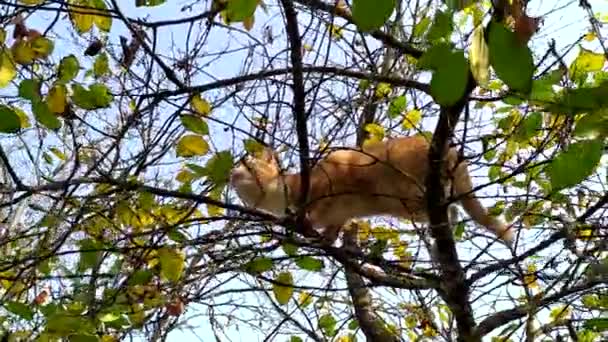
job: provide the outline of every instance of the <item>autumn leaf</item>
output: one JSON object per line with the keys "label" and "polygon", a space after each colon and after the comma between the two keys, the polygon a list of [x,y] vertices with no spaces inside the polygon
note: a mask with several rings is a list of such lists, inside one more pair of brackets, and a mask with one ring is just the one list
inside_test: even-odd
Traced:
{"label": "autumn leaf", "polygon": [[285,271],[287,272],[282,272],[277,275],[274,280],[273,287],[273,292],[276,299],[279,304],[284,305],[288,303],[292,296],[293,292],[293,278],[291,272]]}
{"label": "autumn leaf", "polygon": [[12,56],[10,52],[3,48],[0,48],[0,88],[6,87],[13,79],[16,75],[17,71],[15,67],[15,63]]}
{"label": "autumn leaf", "polygon": [[56,113],[64,113],[66,108],[67,102],[67,92],[66,87],[62,84],[55,84],[49,91],[47,98],[47,103],[51,112]]}
{"label": "autumn leaf", "polygon": [[207,116],[211,111],[211,107],[209,103],[203,98],[199,95],[201,94],[197,94],[192,98],[191,103],[192,110],[196,113],[200,115]]}
{"label": "autumn leaf", "polygon": [[173,282],[177,282],[181,278],[185,264],[185,254],[174,248],[164,247],[158,250],[158,257],[160,261],[161,277],[165,279]]}
{"label": "autumn leaf", "polygon": [[209,146],[207,142],[199,135],[184,135],[179,141],[176,148],[177,156],[184,157],[190,157],[204,155],[209,151]]}

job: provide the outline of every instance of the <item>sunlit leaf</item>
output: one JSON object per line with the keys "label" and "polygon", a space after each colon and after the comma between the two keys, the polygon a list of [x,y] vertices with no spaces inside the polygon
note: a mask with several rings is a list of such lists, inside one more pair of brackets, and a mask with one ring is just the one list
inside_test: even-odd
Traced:
{"label": "sunlit leaf", "polygon": [[377,29],[385,23],[391,15],[395,7],[395,0],[377,0],[373,1],[367,0],[353,0],[352,11],[353,20],[361,31],[371,31]]}
{"label": "sunlit leaf", "polygon": [[569,68],[572,79],[583,81],[587,74],[591,72],[601,71],[606,61],[606,57],[601,53],[595,53],[592,51],[582,48],[581,48],[578,55]]}
{"label": "sunlit leaf", "polygon": [[89,12],[83,10],[83,7],[92,7],[90,1],[86,0],[69,0],[69,4],[74,5],[68,7],[70,15],[70,18],[75,29],[81,34],[90,31],[93,26],[94,20],[94,16],[83,12]]}
{"label": "sunlit leaf", "polygon": [[240,22],[253,15],[258,4],[258,0],[228,0],[224,13],[227,23],[236,22]]}
{"label": "sunlit leaf", "polygon": [[110,32],[112,24],[112,19],[105,3],[104,0],[90,0],[91,5],[97,9],[94,13],[96,13],[93,20],[96,26],[102,31],[106,32]]}
{"label": "sunlit leaf", "polygon": [[527,142],[534,136],[539,133],[542,128],[542,121],[543,123],[542,115],[539,111],[531,113],[520,123],[515,132],[514,139],[519,142]]}
{"label": "sunlit leaf", "polygon": [[19,117],[20,121],[21,128],[27,128],[31,126],[31,124],[27,115],[22,109],[15,107],[16,108],[12,108],[18,117]]}
{"label": "sunlit leaf", "polygon": [[13,108],[0,104],[0,133],[14,133],[18,132],[21,128],[21,121],[19,117],[13,109]]}
{"label": "sunlit leaf", "polygon": [[63,82],[68,82],[75,78],[79,72],[80,66],[78,59],[74,55],[70,55],[63,58],[60,63],[59,68],[59,73],[58,78]]}
{"label": "sunlit leaf", "polygon": [[304,292],[300,292],[298,302],[302,307],[306,307],[312,303],[313,298],[312,296],[309,292],[303,291]]}
{"label": "sunlit leaf", "polygon": [[11,52],[5,49],[0,47],[0,88],[6,87],[13,79],[16,75],[17,71],[16,70],[15,63],[12,56]]}
{"label": "sunlit leaf", "polygon": [[161,273],[161,277],[167,280],[171,281],[175,283],[181,278],[185,264],[185,254],[174,248],[164,247],[158,250],[158,256],[160,260]]}
{"label": "sunlit leaf", "polygon": [[195,95],[194,95],[191,101],[191,105],[194,112],[200,115],[207,116],[211,111],[211,107],[209,103],[203,98],[199,95],[201,94],[197,94]]}
{"label": "sunlit leaf", "polygon": [[293,294],[293,278],[291,272],[285,271],[287,272],[282,272],[277,275],[274,280],[277,283],[273,283],[273,291],[275,298],[279,304],[284,305],[288,303],[291,298]]}
{"label": "sunlit leaf", "polygon": [[596,140],[592,140],[577,142],[570,145],[567,150],[559,153],[552,161],[547,168],[548,175],[551,181],[552,189],[556,191],[573,186],[578,184],[591,175],[598,166],[603,150],[603,142],[600,138]]}
{"label": "sunlit leaf", "polygon": [[205,155],[209,151],[209,147],[208,143],[204,140],[202,136],[198,135],[185,135],[178,141],[176,149],[177,156],[184,157],[189,157],[201,155]]}
{"label": "sunlit leaf", "polygon": [[49,108],[51,112],[56,113],[64,113],[67,105],[67,90],[63,84],[56,84],[50,89],[46,99]]}
{"label": "sunlit leaf", "polygon": [[413,109],[413,110],[407,112],[404,117],[402,123],[403,130],[404,129],[410,129],[414,128],[420,123],[422,116],[422,115],[421,111],[417,109]]}
{"label": "sunlit leaf", "polygon": [[471,71],[475,79],[480,85],[484,85],[488,82],[490,73],[489,72],[489,49],[484,37],[484,29],[482,25],[478,25],[473,32],[471,39],[472,40],[469,52],[469,56]]}
{"label": "sunlit leaf", "polygon": [[517,36],[504,25],[494,21],[491,21],[489,29],[489,35],[488,42],[490,63],[494,69],[499,78],[507,84],[511,89],[525,93],[530,91],[532,83],[532,77],[535,69],[532,54],[528,46],[519,42]]}

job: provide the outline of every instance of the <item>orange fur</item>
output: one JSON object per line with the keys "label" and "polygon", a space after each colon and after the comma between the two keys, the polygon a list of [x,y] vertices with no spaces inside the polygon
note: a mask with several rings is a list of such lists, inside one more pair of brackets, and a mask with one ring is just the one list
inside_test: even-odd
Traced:
{"label": "orange fur", "polygon": [[[342,226],[351,219],[372,216],[385,215],[404,218],[417,222],[427,222],[427,204],[424,198],[425,179],[428,172],[428,158],[429,144],[423,136],[410,136],[368,144],[361,150],[338,149],[330,153],[311,169],[307,213],[314,228],[325,228],[323,235],[331,244],[336,239]],[[231,171],[230,182],[245,205],[269,212],[278,216],[284,215],[287,208],[294,209],[300,193],[300,175],[296,173],[282,174],[276,156],[272,151],[265,149],[259,157],[248,156]],[[471,192],[472,184],[466,161],[458,163],[457,151],[453,148],[447,153],[444,173],[448,179],[445,190],[448,197],[451,192],[449,184],[453,184],[453,194],[472,219],[508,243],[513,240],[513,233],[503,222],[489,215],[486,209]]]}

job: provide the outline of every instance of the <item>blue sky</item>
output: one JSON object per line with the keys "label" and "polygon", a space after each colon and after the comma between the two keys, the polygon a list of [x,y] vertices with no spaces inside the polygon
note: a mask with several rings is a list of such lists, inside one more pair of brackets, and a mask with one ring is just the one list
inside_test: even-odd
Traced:
{"label": "blue sky", "polygon": [[[549,39],[555,38],[559,52],[567,44],[571,44],[588,26],[588,22],[583,20],[584,14],[577,5],[578,1],[533,1],[529,5],[530,15],[539,15],[548,14],[542,30],[534,39],[531,46],[538,51],[545,51]],[[171,19],[199,14],[202,6],[197,6],[193,12],[180,12],[180,8],[189,2],[183,1],[168,1],[164,5],[154,8],[135,8],[134,1],[120,1],[121,10],[131,18],[141,18],[149,16],[150,21]],[[220,59],[214,59],[192,83],[201,84],[212,81],[212,76],[219,78],[232,77],[238,75],[247,51],[242,51]],[[160,31],[158,44],[161,52],[169,55],[183,53],[182,49],[186,46],[186,25]],[[170,336],[169,341],[179,340],[197,341],[196,335],[203,341],[215,340],[208,320],[204,315],[188,321],[190,325],[197,327],[192,331],[175,331]],[[58,35],[54,56],[56,60],[71,53],[81,57],[82,49],[74,46],[71,29],[65,29],[67,21],[62,21],[53,32]],[[244,36],[231,37],[221,33],[208,41],[204,48],[209,54],[246,43]],[[260,341],[264,338],[263,329],[256,331],[242,324],[239,329],[234,327],[226,330],[228,338],[232,341]],[[222,131],[221,125],[211,125],[214,146],[219,150],[231,148],[234,140]],[[303,272],[296,276],[296,284],[324,284],[328,282],[327,274],[321,276],[314,274]],[[54,18],[54,13],[44,13],[29,20],[28,24],[33,27],[43,27]],[[119,33],[128,36],[123,25],[115,19],[110,36],[113,44],[118,44]],[[237,113],[238,109],[231,106],[213,113],[219,119],[230,121]],[[254,36],[259,37],[268,18],[258,9],[256,24],[252,31]],[[266,300],[260,295],[237,295],[243,304],[257,305]],[[254,279],[244,274],[231,284],[229,288],[248,287]],[[470,243],[461,243],[458,247],[463,258],[472,257],[469,251],[476,251]],[[284,34],[273,45],[266,47],[276,52],[284,48]],[[269,20],[275,34],[282,32],[281,22],[275,17]],[[605,0],[590,1],[596,11],[608,9]],[[389,291],[379,290],[374,295],[390,296],[396,300],[400,295],[393,295]],[[205,307],[198,313],[195,307],[190,307],[185,317],[205,312]],[[162,170],[164,174],[170,175],[179,165],[179,163]],[[511,302],[503,304],[497,302],[497,310],[511,306]],[[579,52],[576,47],[567,57],[569,61]],[[239,124],[246,131],[251,130],[244,121],[240,119]],[[279,61],[273,66],[276,68],[288,66],[283,61]],[[261,65],[254,63],[251,72],[256,72]],[[219,93],[204,94],[212,99]],[[433,122],[426,122],[425,127],[432,128]],[[76,38],[80,44],[85,44],[82,38]],[[247,315],[244,309],[239,315]],[[340,60],[340,56],[335,56],[335,60]],[[287,340],[286,336],[277,340]],[[55,143],[51,137],[50,144]],[[480,174],[486,173],[481,169]],[[232,39],[239,39],[238,43]]]}

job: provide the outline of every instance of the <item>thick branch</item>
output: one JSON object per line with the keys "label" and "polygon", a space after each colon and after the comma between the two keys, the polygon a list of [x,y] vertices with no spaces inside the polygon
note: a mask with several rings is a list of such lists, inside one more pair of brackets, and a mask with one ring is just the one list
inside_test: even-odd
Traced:
{"label": "thick branch", "polygon": [[472,92],[476,84],[471,74],[469,74],[467,89],[460,101],[451,107],[441,107],[440,117],[433,136],[429,153],[429,172],[426,182],[427,205],[430,219],[431,234],[435,240],[437,249],[442,252],[437,255],[442,275],[442,288],[444,292],[442,296],[453,313],[457,324],[459,341],[474,341],[480,339],[474,336],[475,321],[469,301],[469,295],[470,289],[466,281],[465,275],[459,261],[452,232],[448,218],[447,205],[444,190],[443,159],[449,147],[449,143],[460,114],[467,102],[468,95]]}
{"label": "thick branch", "polygon": [[300,185],[300,196],[298,199],[298,225],[302,226],[305,218],[304,207],[307,198],[310,185],[309,154],[309,150],[307,124],[307,118],[305,104],[306,97],[304,85],[302,57],[302,45],[297,22],[297,14],[291,0],[280,0],[285,12],[286,25],[286,29],[290,46],[290,56],[292,67],[294,100],[293,111],[296,127],[299,148],[301,184]]}

